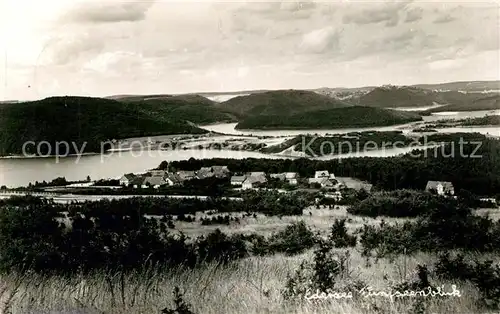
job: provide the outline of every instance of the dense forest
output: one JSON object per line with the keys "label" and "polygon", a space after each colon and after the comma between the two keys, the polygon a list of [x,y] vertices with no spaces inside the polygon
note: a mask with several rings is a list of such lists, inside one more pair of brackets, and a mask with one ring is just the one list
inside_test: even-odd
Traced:
{"label": "dense forest", "polygon": [[310,135],[299,135],[280,144],[263,148],[261,151],[267,153],[278,153],[291,147],[296,151],[304,152],[309,156],[318,156],[331,155],[345,153],[361,152],[370,149],[375,149],[390,148],[394,146],[401,147],[407,146],[414,141],[405,135],[400,131],[388,131],[384,132],[368,131],[363,132],[353,132],[346,134],[318,137]]}
{"label": "dense forest", "polygon": [[266,115],[252,116],[245,118],[239,122],[236,128],[241,129],[303,129],[326,128],[347,128],[384,126],[400,124],[422,120],[421,116],[414,113],[376,108],[357,106],[343,108],[327,109],[314,111],[310,111],[298,114],[293,114],[289,116],[279,115]]}
{"label": "dense forest", "polygon": [[[0,106],[0,155],[17,154],[23,153],[23,144],[29,141],[35,141],[35,145],[26,146],[27,153],[32,154],[38,153],[42,155],[49,154],[55,154],[56,142],[67,142],[69,148],[64,145],[59,145],[59,154],[75,153],[83,147],[83,152],[101,152],[101,143],[115,139],[165,134],[205,133],[205,131],[189,124],[185,121],[151,111],[147,112],[143,107],[133,103],[121,103],[113,100],[85,97],[52,97],[37,101],[21,103],[7,104]],[[43,141],[47,142],[51,145],[40,145],[37,152],[37,145]],[[109,144],[104,148],[109,148]]]}

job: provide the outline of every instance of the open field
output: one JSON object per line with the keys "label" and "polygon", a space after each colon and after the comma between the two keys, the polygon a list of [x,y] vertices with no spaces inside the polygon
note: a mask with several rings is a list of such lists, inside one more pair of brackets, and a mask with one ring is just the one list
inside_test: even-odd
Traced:
{"label": "open field", "polygon": [[[0,313],[160,313],[163,308],[173,306],[172,288],[178,286],[184,293],[184,299],[195,313],[373,313],[415,313],[415,299],[397,300],[393,302],[388,298],[380,296],[365,297],[355,294],[353,299],[323,300],[285,300],[282,293],[289,276],[294,274],[302,261],[312,261],[314,255],[311,249],[302,254],[291,256],[279,254],[264,257],[254,256],[225,265],[209,264],[193,269],[173,268],[166,272],[146,267],[139,271],[127,274],[101,271],[85,275],[76,274],[68,278],[61,276],[44,276],[33,273],[21,274],[13,273],[0,277]],[[191,223],[176,221],[176,229],[191,237],[206,234],[219,227],[225,233],[255,232],[266,236],[281,230],[294,221],[304,220],[312,229],[326,235],[334,219],[347,219],[346,226],[350,233],[365,224],[378,224],[381,220],[350,215],[343,205],[336,209],[310,207],[304,210],[303,216],[268,217],[261,215],[242,218],[241,224],[200,226],[199,219],[203,214],[197,212],[197,222]],[[410,256],[402,255],[379,259],[363,257],[359,246],[347,249],[334,249],[339,253],[349,252],[348,265],[337,282],[340,288],[362,283],[363,287],[371,286],[374,291],[388,291],[394,284],[416,278],[416,265],[433,265],[438,258],[433,254],[421,253]],[[436,286],[444,285],[444,291],[450,291],[453,283],[461,293],[461,297],[427,298],[424,313],[490,313],[477,304],[480,294],[476,287],[470,283],[443,281],[433,278],[431,272],[430,281]],[[477,214],[488,214],[496,220],[499,216],[498,209],[480,209]],[[500,256],[493,254],[483,254],[474,256],[480,260],[489,259],[499,263]],[[386,218],[387,223],[404,222],[402,218]]]}
{"label": "open field", "polygon": [[[172,288],[178,285],[185,294],[185,300],[192,305],[192,310],[196,313],[371,313],[411,313],[414,300],[398,301],[393,302],[383,297],[373,297],[326,301],[285,301],[281,294],[287,280],[287,275],[293,273],[302,260],[313,258],[311,252],[292,257],[277,255],[266,257],[251,257],[223,267],[212,264],[200,269],[184,271],[179,269],[173,269],[168,273],[158,273],[146,270],[138,274],[127,275],[98,273],[93,275],[73,277],[69,279],[58,277],[44,277],[32,274],[20,276],[14,274],[1,277],[0,289],[3,313],[84,313],[159,313],[164,308],[172,304]],[[415,277],[415,269],[418,264],[431,264],[435,259],[432,255],[420,254],[410,257],[401,256],[392,261],[388,259],[368,260],[362,257],[354,248],[350,252],[349,276],[344,285],[356,280],[361,280],[366,285],[372,286],[375,291],[387,290],[390,284]],[[476,301],[479,297],[477,289],[468,283],[432,281],[437,285],[444,284],[446,292],[451,290],[451,284],[456,284],[462,297],[428,298],[428,313],[487,313],[477,307]]]}
{"label": "open field", "polygon": [[[262,214],[256,214],[256,219],[252,216],[248,217],[243,217],[245,213],[231,213],[230,215],[234,217],[241,217],[240,224],[232,222],[230,225],[212,225],[202,226],[199,221],[203,217],[211,217],[202,213],[196,213],[196,222],[190,222],[176,221],[176,230],[181,231],[192,238],[203,234],[207,234],[218,228],[223,232],[228,234],[237,233],[257,233],[266,236],[282,230],[287,226],[294,222],[303,221],[312,229],[326,236],[332,224],[335,219],[346,219],[346,226],[350,234],[365,224],[378,224],[381,220],[368,217],[363,217],[350,214],[347,211],[347,206],[335,205],[330,209],[324,206],[320,208],[313,206],[303,209],[303,216],[285,216],[281,217],[275,216],[266,216]],[[388,224],[409,220],[404,218],[394,218],[388,217],[384,219]]]}

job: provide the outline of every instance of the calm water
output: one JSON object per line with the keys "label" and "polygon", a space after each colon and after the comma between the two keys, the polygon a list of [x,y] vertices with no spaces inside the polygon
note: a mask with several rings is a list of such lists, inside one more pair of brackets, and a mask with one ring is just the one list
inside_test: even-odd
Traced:
{"label": "calm water", "polygon": [[142,154],[138,151],[116,152],[112,154],[102,155],[82,156],[78,161],[77,157],[68,157],[57,160],[53,157],[41,158],[18,158],[0,159],[0,185],[6,185],[10,187],[27,186],[30,182],[39,181],[49,181],[57,177],[64,177],[68,180],[85,180],[88,174],[93,180],[105,178],[118,178],[125,173],[140,173],[156,167],[163,161],[186,160],[190,158],[202,159],[203,158],[232,158],[236,159],[251,158],[285,158],[280,156],[274,156],[266,155],[256,152],[252,152],[221,150],[176,150],[174,151],[144,151]]}
{"label": "calm water", "polygon": [[[250,158],[291,158],[283,155],[267,155],[256,152],[221,150],[176,150],[174,151],[151,151],[137,152],[125,151],[101,156],[97,155],[77,157],[68,157],[57,160],[53,157],[47,158],[20,158],[0,159],[0,185],[6,185],[10,187],[27,186],[30,182],[41,181],[49,181],[57,177],[65,177],[69,180],[82,180],[89,176],[93,179],[112,178],[119,178],[122,174],[132,172],[143,172],[156,167],[163,161],[186,160],[190,158],[233,158],[237,159]],[[292,136],[306,133],[313,134],[335,134],[366,130],[377,130],[381,131],[396,130],[410,131],[415,125],[414,123],[380,128],[370,128],[323,130],[299,130],[245,131],[235,130],[235,123],[221,124],[203,127],[210,130],[230,134],[263,136]],[[365,152],[361,154],[333,155],[323,157],[320,159],[343,158],[351,156],[374,156],[379,157],[392,156],[407,152],[414,148],[403,148]],[[494,111],[461,112],[454,114],[442,114],[425,117],[425,121],[435,121],[441,119],[459,119],[469,117],[479,117],[488,114],[500,114],[500,110]],[[500,127],[460,127],[456,128],[440,129],[439,132],[479,132],[485,134],[500,136]],[[201,144],[195,140],[193,144]],[[276,139],[277,142],[284,139]]]}

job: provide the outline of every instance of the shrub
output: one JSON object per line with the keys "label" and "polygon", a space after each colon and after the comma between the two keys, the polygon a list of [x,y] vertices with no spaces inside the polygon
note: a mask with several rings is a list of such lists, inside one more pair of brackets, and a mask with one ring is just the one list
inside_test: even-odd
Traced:
{"label": "shrub", "polygon": [[357,236],[352,236],[348,234],[347,229],[345,225],[346,219],[341,219],[343,220],[336,219],[334,223],[331,228],[329,239],[332,243],[334,247],[339,248],[348,247],[352,247],[356,245],[357,240]]}
{"label": "shrub", "polygon": [[[337,253],[333,252],[331,243],[327,241],[319,241],[319,246],[314,252],[313,262],[303,261],[293,275],[287,277],[285,288],[282,293],[285,299],[290,299],[298,297],[305,297],[307,293],[323,292],[327,293],[337,288],[339,293],[346,292],[356,292],[364,286],[362,282],[358,281],[353,281],[349,267],[349,252],[341,253]],[[340,283],[344,284],[341,287]]]}
{"label": "shrub", "polygon": [[269,242],[269,250],[273,252],[281,252],[290,255],[297,254],[301,253],[307,249],[313,247],[317,240],[317,236],[307,226],[304,221],[300,221],[289,225],[282,231],[277,233],[270,237]]}
{"label": "shrub", "polygon": [[438,261],[435,265],[435,273],[443,279],[469,281],[476,285],[482,296],[482,303],[488,307],[497,309],[500,308],[500,266],[497,264],[493,264],[492,260],[482,261],[466,261],[463,255],[459,254],[454,258],[450,258],[450,254],[446,253],[440,256]]}
{"label": "shrub", "polygon": [[166,308],[161,311],[162,314],[195,314],[190,309],[191,306],[184,301],[183,297],[183,293],[181,293],[179,287],[175,286],[173,291],[174,299],[174,306],[176,306],[172,309]]}

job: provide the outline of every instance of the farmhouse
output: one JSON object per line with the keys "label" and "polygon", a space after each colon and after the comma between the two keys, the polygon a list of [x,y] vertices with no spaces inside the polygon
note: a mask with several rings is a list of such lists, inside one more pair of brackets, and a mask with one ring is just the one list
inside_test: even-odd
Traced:
{"label": "farmhouse", "polygon": [[160,187],[161,186],[168,184],[166,180],[161,176],[152,176],[150,177],[146,177],[143,182],[141,186],[143,188],[145,188],[152,187],[156,189]]}
{"label": "farmhouse", "polygon": [[212,171],[214,175],[218,178],[223,178],[228,176],[230,172],[228,168],[228,166],[212,166]]}
{"label": "farmhouse", "polygon": [[119,180],[120,185],[129,186],[132,182],[137,176],[132,173],[130,173],[122,176]]}
{"label": "farmhouse", "polygon": [[257,185],[262,184],[267,182],[266,178],[264,176],[258,175],[260,176],[247,176],[245,180],[243,181],[242,185],[242,189],[249,189],[253,188]]}
{"label": "farmhouse", "polygon": [[299,175],[295,172],[286,172],[284,173],[276,173],[270,174],[270,177],[273,178],[283,181],[287,181],[288,183],[292,185],[296,185],[298,182]]}
{"label": "farmhouse", "polygon": [[189,180],[197,178],[195,172],[193,171],[178,171],[177,174],[180,180],[183,181]]}
{"label": "farmhouse", "polygon": [[433,191],[437,193],[439,195],[454,195],[454,188],[452,183],[448,181],[428,181],[428,182],[425,189],[427,191]]}
{"label": "farmhouse", "polygon": [[308,181],[309,184],[320,184],[322,188],[323,187],[333,187],[334,185],[332,181],[327,177],[322,177],[324,178],[309,178]]}
{"label": "farmhouse", "polygon": [[163,170],[152,170],[148,173],[152,174],[150,175],[156,177],[161,177],[165,176],[166,172]]}
{"label": "farmhouse", "polygon": [[211,167],[204,167],[200,168],[196,173],[196,174],[199,179],[203,179],[211,177],[215,176],[214,175],[214,174]]}
{"label": "farmhouse", "polygon": [[364,190],[367,192],[371,192],[373,185],[355,178],[349,177],[337,177],[336,179],[338,183],[336,187],[339,189],[352,189],[357,191]]}

